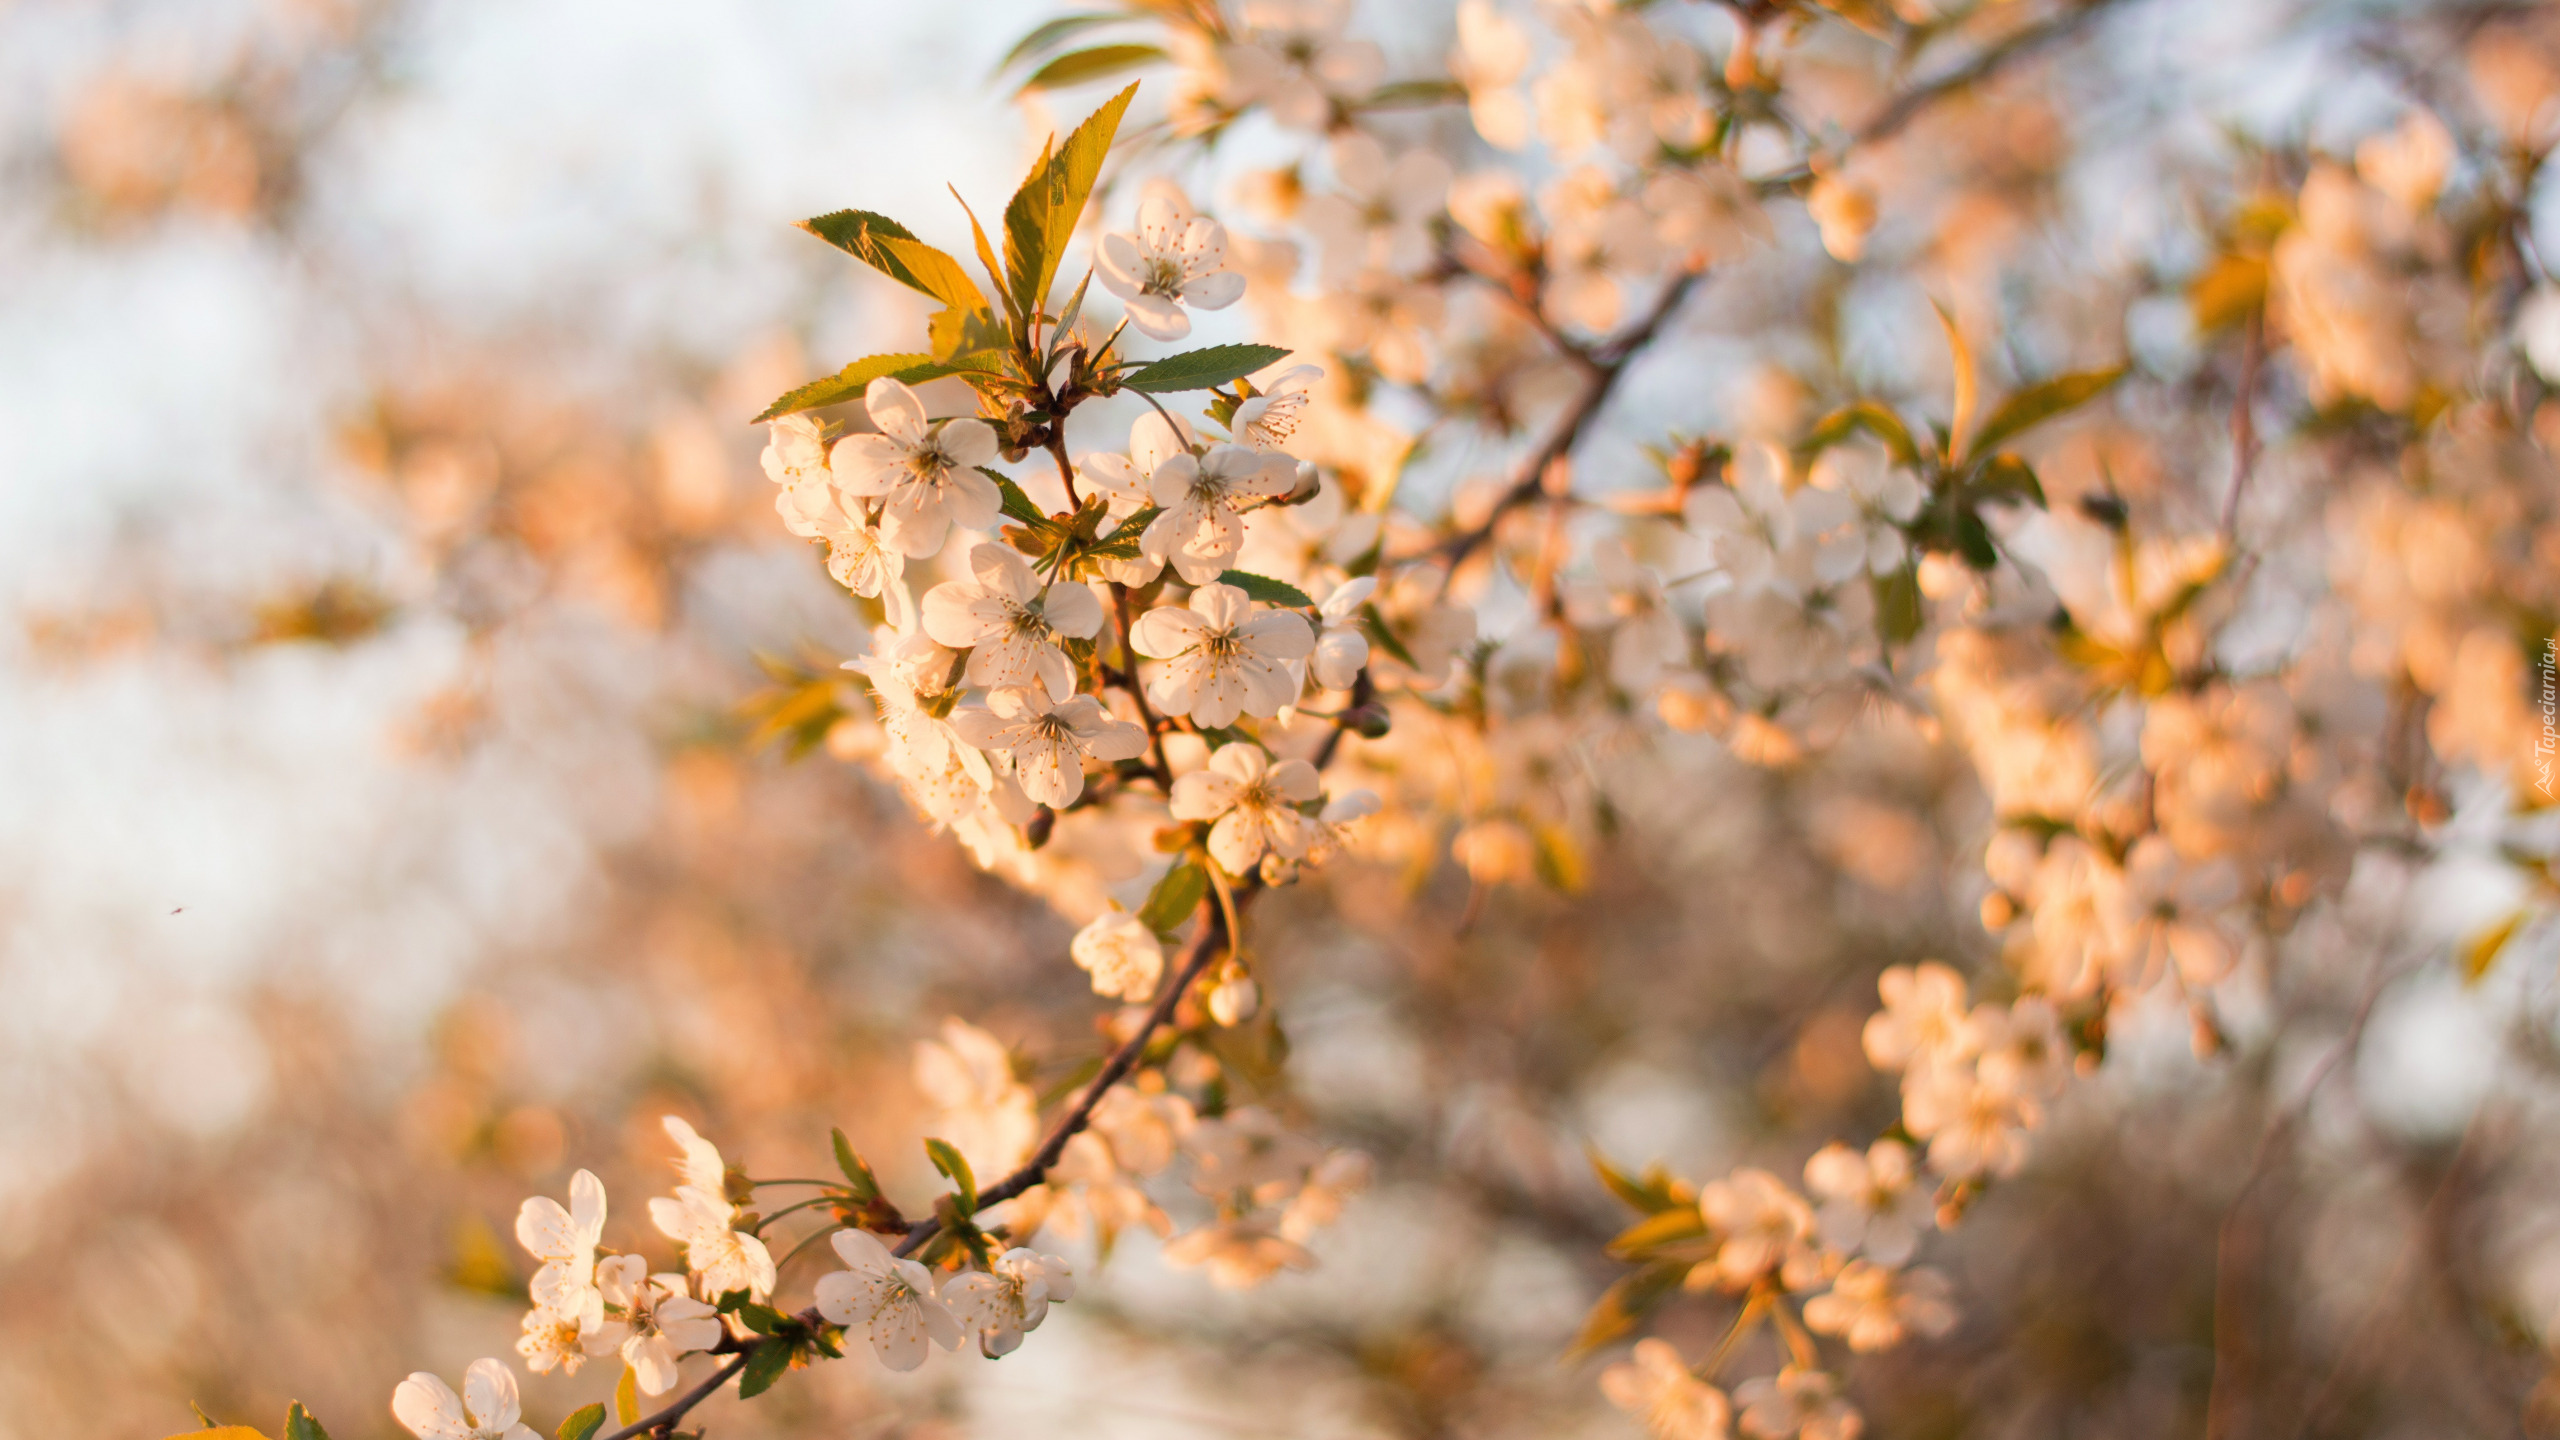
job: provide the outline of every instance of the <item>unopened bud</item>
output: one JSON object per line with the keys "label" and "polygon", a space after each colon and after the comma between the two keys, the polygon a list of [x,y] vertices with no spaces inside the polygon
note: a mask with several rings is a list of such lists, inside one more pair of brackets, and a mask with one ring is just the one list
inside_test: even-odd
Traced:
{"label": "unopened bud", "polygon": [[1387,706],[1372,702],[1355,708],[1344,717],[1344,723],[1355,733],[1366,739],[1379,739],[1388,734],[1391,727],[1391,719]]}
{"label": "unopened bud", "polygon": [[1026,845],[1035,851],[1043,847],[1050,839],[1056,823],[1056,812],[1044,804],[1038,808],[1023,828]]}

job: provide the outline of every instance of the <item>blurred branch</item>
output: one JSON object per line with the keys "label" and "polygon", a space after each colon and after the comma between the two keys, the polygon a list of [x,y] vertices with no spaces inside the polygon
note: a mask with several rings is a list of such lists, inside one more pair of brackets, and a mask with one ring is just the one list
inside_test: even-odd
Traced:
{"label": "blurred branch", "polygon": [[1963,65],[1905,91],[1864,122],[1854,134],[1858,144],[1874,144],[1894,136],[1938,100],[1990,78],[2009,65],[2076,34],[2121,0],[2085,0],[2073,7],[2020,30],[1991,45]]}

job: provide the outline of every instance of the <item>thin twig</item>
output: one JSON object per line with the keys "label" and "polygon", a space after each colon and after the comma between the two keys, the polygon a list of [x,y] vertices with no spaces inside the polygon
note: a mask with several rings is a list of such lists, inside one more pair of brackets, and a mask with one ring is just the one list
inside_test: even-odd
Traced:
{"label": "thin twig", "polygon": [[1894,136],[1940,99],[1981,82],[2012,63],[2075,34],[2118,0],[2088,0],[1995,42],[1966,63],[1908,89],[1868,119],[1854,133],[1858,144],[1873,144]]}

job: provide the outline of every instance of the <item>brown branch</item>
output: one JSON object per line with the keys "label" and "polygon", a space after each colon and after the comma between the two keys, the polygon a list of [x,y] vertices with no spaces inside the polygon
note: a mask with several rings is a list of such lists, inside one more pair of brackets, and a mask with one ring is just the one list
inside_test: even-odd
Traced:
{"label": "brown branch", "polygon": [[2261,448],[2254,421],[2255,394],[2265,349],[2265,314],[2263,308],[2252,313],[2246,325],[2239,380],[2230,422],[2234,450],[2231,480],[2219,519],[2219,533],[2226,552],[2235,540],[2240,505]]}

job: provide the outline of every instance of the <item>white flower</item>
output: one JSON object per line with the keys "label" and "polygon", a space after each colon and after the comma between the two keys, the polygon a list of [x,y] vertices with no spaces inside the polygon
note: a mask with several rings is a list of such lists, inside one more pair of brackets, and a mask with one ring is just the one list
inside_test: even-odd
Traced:
{"label": "white flower", "polygon": [[1304,1242],[1318,1229],[1336,1222],[1349,1198],[1367,1190],[1374,1172],[1373,1160],[1365,1152],[1345,1150],[1330,1152],[1310,1170],[1303,1185],[1290,1200],[1280,1219],[1280,1234],[1291,1241]]}
{"label": "white flower", "polygon": [[2223,929],[2222,916],[2239,897],[2239,877],[2228,860],[2218,858],[2197,866],[2183,862],[2169,839],[2152,833],[2135,844],[2127,857],[2115,913],[2109,917],[2127,986],[2144,990],[2173,967],[2182,984],[2192,989],[2212,986],[2227,974],[2235,958],[2233,944]]}
{"label": "white flower", "polygon": [[1115,906],[1086,925],[1071,941],[1071,959],[1091,975],[1093,988],[1097,994],[1141,1004],[1153,996],[1163,969],[1162,944],[1141,919]]}
{"label": "white flower", "polygon": [[1239,1216],[1188,1232],[1165,1245],[1162,1254],[1166,1262],[1181,1268],[1206,1267],[1213,1283],[1224,1290],[1250,1289],[1283,1268],[1303,1271],[1315,1268],[1316,1258],[1304,1247],[1277,1234],[1267,1221]]}
{"label": "white flower", "polygon": [[828,474],[828,453],[822,430],[818,423],[804,413],[781,417],[768,425],[768,443],[760,457],[765,474],[777,485],[790,488],[812,479],[822,479]]}
{"label": "white flower", "polygon": [[[1049,1169],[1045,1182],[1024,1192],[1011,1206],[1014,1234],[1024,1239],[1046,1228],[1073,1240],[1090,1231],[1107,1248],[1122,1229],[1141,1225],[1161,1237],[1171,1234],[1171,1219],[1120,1171],[1113,1158],[1113,1146],[1089,1130],[1069,1137],[1058,1163]],[[1116,1089],[1111,1096],[1127,1093]]]}
{"label": "white flower", "polygon": [[1039,1327],[1050,1303],[1071,1300],[1075,1287],[1072,1267],[1064,1259],[1016,1247],[993,1260],[988,1271],[956,1274],[943,1287],[943,1297],[964,1332],[977,1335],[981,1353],[993,1359],[1017,1349],[1024,1334]]}
{"label": "white flower", "polygon": [[1191,1103],[1177,1092],[1124,1086],[1108,1090],[1093,1112],[1089,1130],[1108,1143],[1110,1156],[1117,1168],[1139,1176],[1156,1174],[1172,1162],[1178,1145],[1193,1129],[1198,1121]]}
{"label": "white flower", "polygon": [[1944,1276],[1925,1267],[1902,1273],[1886,1266],[1862,1260],[1850,1263],[1834,1280],[1831,1290],[1804,1303],[1804,1320],[1811,1330],[1844,1338],[1852,1350],[1864,1353],[1891,1348],[1911,1332],[1934,1337],[1951,1329],[1957,1317],[1948,1299],[1950,1288]]}
{"label": "white flower", "polygon": [[1294,434],[1312,400],[1311,387],[1324,376],[1324,370],[1314,365],[1298,365],[1286,370],[1239,405],[1232,419],[1231,432],[1246,445],[1260,452],[1281,449]]}
{"label": "white flower", "polygon": [[1757,1377],[1737,1387],[1733,1398],[1742,1407],[1740,1429],[1757,1440],[1854,1440],[1864,1431],[1863,1416],[1838,1396],[1836,1379],[1828,1373],[1788,1366],[1775,1377]]}
{"label": "white flower", "polygon": [[1345,582],[1331,593],[1318,610],[1322,624],[1308,666],[1320,688],[1337,691],[1350,689],[1370,658],[1369,640],[1358,626],[1357,615],[1377,589],[1374,576],[1361,576]]}
{"label": "white flower", "polygon": [[523,1200],[514,1230],[521,1246],[542,1263],[529,1285],[535,1305],[572,1317],[584,1313],[596,1266],[595,1248],[601,1238],[606,1216],[606,1197],[600,1179],[583,1168],[573,1175],[570,1186],[571,1206],[566,1208],[545,1195]]}
{"label": "white flower", "polygon": [[1076,692],[1076,669],[1062,647],[1062,640],[1089,638],[1099,630],[1104,615],[1090,587],[1077,581],[1058,581],[1043,589],[1022,555],[996,542],[976,545],[968,556],[975,582],[951,581],[934,587],[924,595],[920,609],[924,631],[942,646],[971,652],[963,680],[967,685],[1024,689],[1043,684],[1054,699],[1063,701]]}
{"label": "white flower", "polygon": [[816,1306],[827,1321],[863,1332],[881,1362],[895,1372],[917,1369],[929,1353],[927,1339],[947,1350],[958,1347],[962,1328],[937,1293],[931,1273],[915,1261],[895,1257],[876,1238],[861,1229],[836,1231],[830,1243],[849,1269],[822,1276],[813,1287]]}
{"label": "white flower", "polygon": [[1805,1168],[1806,1187],[1823,1201],[1816,1214],[1823,1243],[1845,1253],[1861,1252],[1878,1263],[1891,1266],[1907,1260],[1932,1222],[1932,1205],[1927,1189],[1916,1183],[1916,1162],[1910,1147],[1892,1139],[1880,1139],[1863,1154],[1842,1144],[1830,1144],[1810,1157]]}
{"label": "white flower", "polygon": [[1124,301],[1131,325],[1160,342],[1183,339],[1192,326],[1184,305],[1216,311],[1234,303],[1245,292],[1245,276],[1225,268],[1227,237],[1222,224],[1194,212],[1175,195],[1158,191],[1141,201],[1135,231],[1105,233],[1096,249],[1095,272],[1107,290]]}
{"label": "white flower", "polygon": [[1712,1260],[1693,1270],[1687,1280],[1692,1289],[1711,1284],[1738,1291],[1785,1268],[1793,1269],[1810,1257],[1806,1243],[1814,1233],[1814,1217],[1807,1203],[1776,1176],[1765,1170],[1747,1167],[1701,1188],[1698,1203],[1703,1219],[1720,1240]]}
{"label": "white flower", "polygon": [[1134,724],[1113,719],[1093,695],[1072,695],[1053,703],[1049,693],[1034,689],[1001,689],[991,692],[984,704],[964,705],[954,710],[950,723],[962,740],[978,749],[1006,754],[1017,782],[1031,800],[1059,809],[1071,804],[1083,793],[1083,758],[1107,761],[1136,758],[1146,749],[1146,731]]}
{"label": "white flower", "polygon": [[1194,438],[1186,425],[1176,419],[1170,420],[1161,412],[1151,409],[1132,423],[1128,454],[1091,453],[1076,461],[1078,474],[1107,497],[1112,513],[1125,514],[1154,504],[1153,489],[1156,475],[1168,465],[1182,467],[1185,480],[1195,460],[1192,449]]}
{"label": "white flower", "polygon": [[881,597],[887,591],[895,605],[906,558],[861,503],[849,499],[829,478],[823,477],[795,484],[778,493],[775,504],[791,534],[827,542],[829,574],[858,596]]}
{"label": "white flower", "polygon": [[1688,633],[1672,609],[1659,574],[1635,560],[1622,539],[1611,535],[1593,546],[1592,557],[1597,574],[1596,582],[1573,585],[1566,593],[1568,612],[1576,625],[1611,627],[1609,677],[1620,689],[1639,694],[1651,687],[1665,669],[1680,664],[1688,655]]}
{"label": "white flower", "polygon": [[1953,1179],[2011,1175],[2025,1162],[2025,1132],[2042,1121],[2038,1102],[2003,1085],[1985,1083],[1970,1066],[1942,1065],[1907,1075],[1904,1088],[1904,1126],[1913,1136],[1929,1141],[1928,1160],[1934,1170]]}
{"label": "white flower", "polygon": [[1214,728],[1230,725],[1242,713],[1268,719],[1297,698],[1298,685],[1287,663],[1305,658],[1313,648],[1313,635],[1303,617],[1287,611],[1255,611],[1244,591],[1224,584],[1207,584],[1192,593],[1189,606],[1161,606],[1140,617],[1132,628],[1131,644],[1138,654],[1166,662],[1148,687],[1149,698],[1166,714],[1188,716],[1198,725]]}
{"label": "white flower", "polygon": [[1730,468],[1730,486],[1700,486],[1687,500],[1686,517],[1691,530],[1709,537],[1717,562],[1740,590],[1768,589],[1799,597],[1820,586],[1837,584],[1859,573],[1867,564],[1868,542],[1855,525],[1857,505],[1847,494],[1810,485],[1786,490],[1786,459],[1772,444],[1748,441],[1739,448]]}
{"label": "white flower", "polygon": [[996,1037],[955,1017],[944,1020],[940,1039],[919,1042],[914,1059],[914,1080],[939,1112],[930,1132],[956,1146],[978,1175],[991,1177],[1011,1170],[1028,1153],[1037,1136],[1038,1122],[1033,1096],[1013,1075],[1010,1055]]}
{"label": "white flower", "polygon": [[439,1377],[425,1372],[414,1372],[396,1388],[390,1408],[401,1424],[422,1440],[540,1440],[534,1431],[521,1423],[517,1384],[511,1372],[497,1359],[485,1358],[475,1361],[466,1372],[463,1394],[459,1396]]}
{"label": "white flower", "polygon": [[523,1317],[516,1350],[534,1374],[547,1374],[556,1369],[573,1375],[590,1356],[611,1350],[610,1322],[604,1316],[602,1295],[592,1288],[584,1293],[579,1311],[563,1311],[543,1305],[533,1306]]}
{"label": "white flower", "polygon": [[1637,1342],[1628,1361],[1608,1367],[1600,1377],[1600,1387],[1611,1403],[1640,1417],[1655,1440],[1725,1440],[1730,1422],[1730,1406],[1722,1391],[1696,1378],[1670,1343],[1657,1338]]}
{"label": "white flower", "polygon": [[953,524],[980,531],[994,526],[1001,512],[1001,495],[995,483],[975,468],[995,458],[998,446],[992,428],[972,417],[932,423],[919,396],[901,382],[884,376],[871,382],[865,393],[866,409],[881,433],[845,436],[830,451],[829,464],[838,485],[852,495],[885,497],[882,523],[888,543],[908,557],[936,554]]}
{"label": "white flower", "polygon": [[1303,857],[1316,837],[1316,821],[1295,807],[1319,797],[1322,783],[1312,764],[1294,758],[1274,763],[1257,744],[1230,744],[1213,753],[1206,767],[1177,778],[1170,799],[1170,811],[1177,820],[1215,821],[1208,838],[1209,852],[1230,875],[1245,876],[1267,850],[1293,860]]}
{"label": "white flower", "polygon": [[1450,163],[1429,148],[1415,148],[1390,161],[1380,141],[1362,131],[1341,132],[1330,146],[1337,190],[1308,198],[1301,207],[1300,222],[1323,246],[1327,280],[1336,284],[1368,268],[1410,275],[1430,264],[1436,250],[1429,224],[1438,216],[1452,180]]}
{"label": "white flower", "polygon": [[1296,484],[1296,463],[1285,456],[1267,454],[1238,445],[1213,445],[1190,466],[1167,463],[1156,468],[1150,485],[1152,502],[1163,509],[1141,535],[1141,553],[1149,562],[1171,563],[1187,585],[1206,585],[1216,580],[1242,549],[1245,539],[1244,506],[1287,494]]}
{"label": "white flower", "polygon": [[1226,61],[1246,102],[1265,105],[1278,125],[1301,130],[1321,130],[1332,124],[1338,104],[1364,98],[1377,88],[1385,73],[1385,55],[1375,42],[1343,37],[1348,0],[1252,0],[1243,7],[1244,43],[1228,48]]}
{"label": "white flower", "polygon": [[1528,39],[1517,24],[1494,9],[1486,0],[1462,0],[1457,12],[1457,45],[1450,58],[1450,73],[1468,90],[1470,115],[1479,136],[1496,148],[1515,151],[1525,148],[1530,137],[1531,117],[1525,98],[1515,86],[1532,58]]}
{"label": "white flower", "polygon": [[1917,475],[1896,464],[1881,445],[1867,440],[1832,446],[1814,462],[1809,477],[1810,485],[1847,496],[1858,508],[1857,533],[1863,543],[1864,566],[1871,574],[1886,574],[1902,566],[1909,549],[1901,526],[1919,514],[1927,495]]}
{"label": "white flower", "polygon": [[1862,1037],[1864,1050],[1871,1063],[1883,1071],[1926,1068],[1942,1060],[1961,1058],[1968,1042],[1966,1028],[1966,985],[1962,976],[1941,962],[1929,961],[1916,968],[1894,965],[1879,976],[1878,989],[1886,1008],[1867,1020]]}
{"label": "white flower", "polygon": [[1984,1084],[2023,1095],[2048,1097],[2061,1093],[2070,1077],[2071,1052],[2053,1004],[2041,995],[2027,995],[2008,1006],[1988,1004],[1977,1006],[1967,1020],[1968,1046],[1975,1056],[1975,1071]]}
{"label": "white flower", "polygon": [[663,1394],[677,1383],[681,1355],[710,1350],[720,1343],[725,1330],[714,1307],[687,1294],[685,1276],[673,1274],[649,1275],[640,1256],[615,1256],[599,1265],[598,1283],[607,1304],[616,1307],[620,1355],[635,1373],[637,1388],[649,1395]]}
{"label": "white flower", "polygon": [[1273,1112],[1257,1106],[1243,1106],[1195,1124],[1184,1141],[1194,1160],[1193,1188],[1203,1195],[1224,1197],[1242,1191],[1261,1193],[1268,1187],[1276,1198],[1302,1186],[1307,1173],[1322,1157],[1312,1141],[1287,1129]]}
{"label": "white flower", "polygon": [[652,1221],[661,1232],[684,1248],[686,1262],[703,1295],[718,1297],[740,1289],[759,1299],[771,1292],[776,1280],[775,1263],[760,1238],[731,1227],[736,1209],[718,1195],[688,1185],[679,1187],[673,1197],[653,1197],[649,1205]]}

